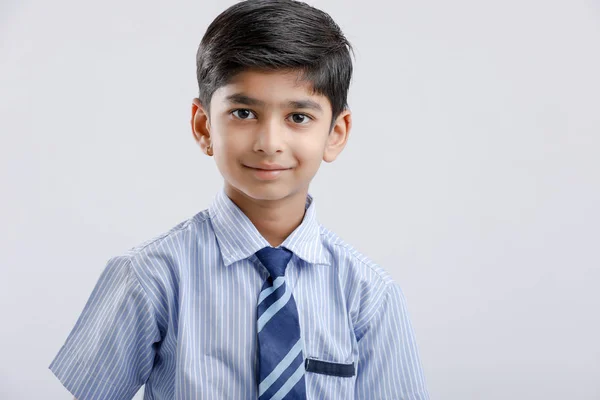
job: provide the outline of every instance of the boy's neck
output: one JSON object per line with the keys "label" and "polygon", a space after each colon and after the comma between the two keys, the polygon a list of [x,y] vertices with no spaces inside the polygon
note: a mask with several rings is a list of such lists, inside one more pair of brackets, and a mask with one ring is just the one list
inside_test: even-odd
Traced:
{"label": "boy's neck", "polygon": [[306,200],[308,189],[293,194],[281,200],[255,200],[229,185],[225,183],[225,193],[244,213],[254,225],[259,232],[269,243],[273,247],[279,246],[302,222],[305,212]]}

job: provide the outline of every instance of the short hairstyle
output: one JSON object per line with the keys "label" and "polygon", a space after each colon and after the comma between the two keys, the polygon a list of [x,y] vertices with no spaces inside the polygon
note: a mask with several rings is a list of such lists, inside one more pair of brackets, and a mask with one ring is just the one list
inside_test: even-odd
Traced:
{"label": "short hairstyle", "polygon": [[312,92],[328,97],[332,110],[331,130],[338,115],[348,107],[347,96],[353,69],[350,53],[353,49],[339,27],[328,14],[305,3],[293,0],[246,0],[233,5],[217,16],[207,29],[202,39],[197,52],[197,77],[199,88],[199,100],[208,111],[212,96],[217,89],[229,83],[236,74],[248,70],[277,71],[282,70],[299,71],[301,79],[312,83]]}

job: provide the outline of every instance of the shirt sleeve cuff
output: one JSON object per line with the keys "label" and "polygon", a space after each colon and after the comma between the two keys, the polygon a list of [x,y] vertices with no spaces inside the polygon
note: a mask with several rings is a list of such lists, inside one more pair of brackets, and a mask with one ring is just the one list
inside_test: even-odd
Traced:
{"label": "shirt sleeve cuff", "polygon": [[51,371],[60,381],[67,390],[73,394],[77,400],[119,400],[132,399],[140,388],[142,386],[134,387],[120,387],[110,382],[103,380],[92,375],[82,361],[78,359],[76,355],[65,346],[63,346],[49,367]]}

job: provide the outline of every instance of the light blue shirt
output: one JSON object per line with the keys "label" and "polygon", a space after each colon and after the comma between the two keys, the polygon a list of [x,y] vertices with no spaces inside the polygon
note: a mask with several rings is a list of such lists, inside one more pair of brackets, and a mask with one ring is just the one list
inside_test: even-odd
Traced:
{"label": "light blue shirt", "polygon": [[[256,309],[258,296],[268,273],[254,253],[269,245],[245,214],[220,190],[209,207],[163,234],[141,244],[109,260],[71,333],[50,366],[51,370],[78,400],[99,399],[130,399],[145,384],[144,400],[235,399],[254,399],[258,398]],[[306,358],[333,364],[354,364],[354,376],[327,375],[321,371],[305,371],[307,399],[429,399],[421,363],[402,291],[386,271],[317,222],[314,197],[308,194],[303,222],[280,245],[294,252],[286,271],[286,281],[296,301]]]}

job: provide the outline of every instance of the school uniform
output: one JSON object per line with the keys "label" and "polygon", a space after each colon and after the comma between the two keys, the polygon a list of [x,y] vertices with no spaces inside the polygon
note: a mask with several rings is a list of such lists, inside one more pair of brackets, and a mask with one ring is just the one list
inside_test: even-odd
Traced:
{"label": "school uniform", "polygon": [[[269,297],[263,291],[270,274],[256,253],[270,246],[247,217],[221,189],[208,208],[164,233],[109,260],[73,329],[49,368],[78,400],[99,399],[131,399],[144,384],[144,399],[259,399],[257,328],[257,301]],[[292,295],[296,305],[301,339],[297,344],[302,363],[300,384],[308,399],[429,399],[418,352],[403,293],[387,272],[323,226],[317,221],[315,199],[308,193],[305,215],[301,223],[278,248],[292,251],[285,272],[285,291]],[[293,398],[285,389],[290,386],[291,372],[270,373],[269,389],[279,394],[271,398]]]}

